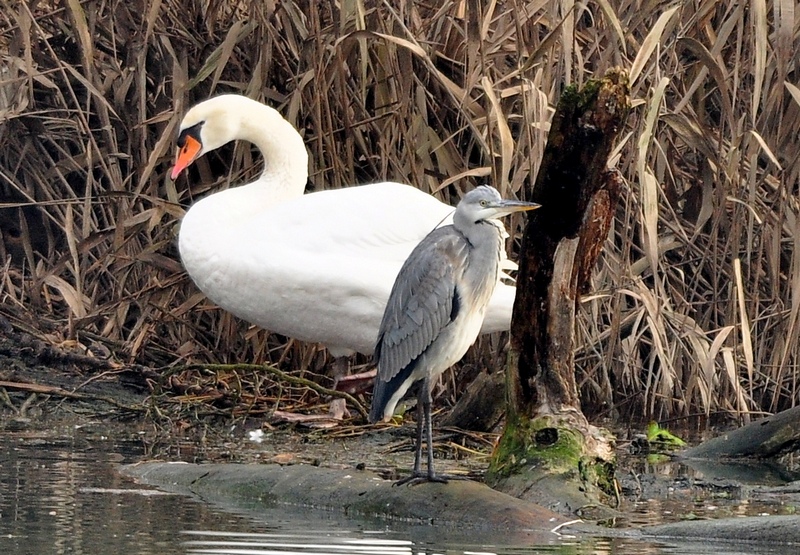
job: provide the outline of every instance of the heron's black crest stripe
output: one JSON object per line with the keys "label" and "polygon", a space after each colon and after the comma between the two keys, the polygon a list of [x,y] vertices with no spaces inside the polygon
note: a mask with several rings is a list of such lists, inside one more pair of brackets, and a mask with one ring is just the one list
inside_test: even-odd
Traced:
{"label": "heron's black crest stripe", "polygon": [[381,348],[382,346],[384,334],[382,332],[378,337],[374,351],[373,356],[373,360],[376,365],[379,364]]}
{"label": "heron's black crest stripe", "polygon": [[187,137],[191,137],[200,143],[200,130],[204,122],[202,121],[192,126],[187,128],[180,131],[176,142],[178,148],[183,148]]}
{"label": "heron's black crest stripe", "polygon": [[408,364],[387,382],[379,383],[380,375],[376,376],[375,380],[374,395],[371,405],[369,417],[369,421],[374,423],[382,420],[384,411],[389,400],[405,381],[407,381],[416,367],[420,357],[417,357]]}
{"label": "heron's black crest stripe", "polygon": [[461,309],[461,297],[459,293],[458,287],[454,287],[454,290],[452,300],[452,305],[450,313],[450,322],[454,321],[458,315]]}

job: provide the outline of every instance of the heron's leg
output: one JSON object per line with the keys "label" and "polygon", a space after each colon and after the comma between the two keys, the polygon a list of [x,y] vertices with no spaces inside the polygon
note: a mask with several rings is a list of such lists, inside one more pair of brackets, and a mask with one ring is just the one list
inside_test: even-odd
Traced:
{"label": "heron's leg", "polygon": [[423,435],[423,423],[424,413],[421,401],[418,395],[417,409],[416,436],[415,459],[413,474],[414,477],[421,476],[421,455]]}
{"label": "heron's leg", "polygon": [[429,480],[434,477],[433,462],[432,422],[431,421],[431,394],[428,386],[429,380],[426,378],[423,382],[420,393],[420,403],[422,407],[423,416],[425,424],[425,429],[427,449],[427,476]]}
{"label": "heron's leg", "polygon": [[[407,484],[412,485],[425,482],[447,483],[450,479],[460,480],[469,478],[444,474],[435,474],[433,464],[433,449],[432,430],[431,407],[432,401],[429,380],[425,379],[420,386],[418,392],[417,425],[417,442],[414,471],[412,475],[396,482],[395,486]],[[426,474],[422,473],[420,468],[422,433],[423,420],[424,420],[427,449],[427,458],[428,470]]]}
{"label": "heron's leg", "polygon": [[[426,378],[419,387],[418,394],[417,421],[417,443],[415,457],[415,465],[412,475],[395,483],[395,485],[412,484],[424,482],[434,482],[447,483],[447,477],[436,475],[433,468],[433,448],[432,433],[431,410],[431,396],[429,384],[429,380]],[[424,423],[425,429],[425,434],[427,445],[427,475],[421,472],[421,458],[422,428]]]}
{"label": "heron's leg", "polygon": [[410,483],[413,484],[425,481],[429,481],[427,475],[422,473],[421,468],[421,455],[423,435],[424,414],[422,398],[423,399],[422,387],[420,387],[417,393],[416,430],[415,461],[413,471],[411,475],[397,481],[392,485],[397,486],[405,485]]}
{"label": "heron's leg", "polygon": [[428,469],[427,476],[427,480],[433,482],[439,482],[446,483],[448,478],[437,476],[434,471],[433,454],[432,425],[431,412],[431,406],[432,402],[429,379],[427,377],[423,382],[420,394],[420,399],[423,409],[426,431],[427,453],[427,465]]}

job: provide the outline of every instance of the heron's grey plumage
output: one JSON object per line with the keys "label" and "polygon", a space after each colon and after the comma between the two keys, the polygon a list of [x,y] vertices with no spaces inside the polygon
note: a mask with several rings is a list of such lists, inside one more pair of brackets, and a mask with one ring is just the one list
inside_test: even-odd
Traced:
{"label": "heron's grey plumage", "polygon": [[[382,320],[374,356],[378,367],[370,413],[370,422],[390,418],[397,403],[411,386],[420,382],[420,408],[430,428],[430,388],[440,374],[462,357],[477,337],[489,302],[497,282],[503,246],[503,230],[493,220],[511,212],[536,208],[537,204],[503,200],[493,187],[481,186],[468,193],[457,207],[452,224],[432,231],[413,251],[398,274]],[[415,466],[415,476],[419,474],[420,436],[418,439]],[[434,479],[429,441],[428,479]]]}
{"label": "heron's grey plumage", "polygon": [[395,283],[380,329],[381,335],[378,345],[381,351],[376,356],[382,369],[381,376],[384,380],[389,380],[419,356],[433,342],[444,327],[454,320],[459,311],[459,294],[456,283],[456,276],[463,274],[466,260],[464,253],[466,246],[459,236],[452,233],[452,225],[436,230],[411,254],[404,268],[404,279]]}

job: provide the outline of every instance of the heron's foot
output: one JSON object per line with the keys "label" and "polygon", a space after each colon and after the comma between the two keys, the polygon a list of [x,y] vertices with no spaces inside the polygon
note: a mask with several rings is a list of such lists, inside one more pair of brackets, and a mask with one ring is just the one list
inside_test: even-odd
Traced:
{"label": "heron's foot", "polygon": [[415,485],[426,482],[445,483],[449,482],[446,477],[438,475],[429,476],[428,474],[414,474],[394,482],[393,487],[397,487],[405,485]]}
{"label": "heron's foot", "polygon": [[426,473],[412,473],[411,475],[395,482],[392,486],[415,485],[426,482],[441,483],[447,483],[451,480],[469,480],[467,476]]}

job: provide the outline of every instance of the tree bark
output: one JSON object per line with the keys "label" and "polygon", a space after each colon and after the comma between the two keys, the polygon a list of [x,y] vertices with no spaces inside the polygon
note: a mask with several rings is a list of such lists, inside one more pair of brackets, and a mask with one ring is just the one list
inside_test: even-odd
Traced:
{"label": "tree bark", "polygon": [[511,347],[519,354],[518,366],[512,380],[510,407],[515,412],[533,416],[542,412],[557,413],[564,407],[579,409],[580,405],[574,377],[574,317],[581,293],[588,291],[591,273],[612,222],[619,194],[620,178],[607,167],[612,147],[631,105],[626,72],[611,69],[601,81],[591,81],[580,91],[569,89],[563,93],[554,117],[542,163],[530,199],[541,204],[543,208],[530,214],[523,238],[516,298],[511,329]]}
{"label": "tree bark", "polygon": [[[608,160],[619,131],[630,109],[630,99],[627,71],[612,68],[602,79],[589,81],[581,91],[569,87],[562,95],[555,113],[539,173],[528,199],[542,204],[542,208],[530,214],[523,238],[517,282],[517,293],[511,327],[511,346],[507,368],[507,415],[505,428],[490,465],[487,481],[500,489],[517,490],[521,482],[511,476],[522,475],[528,486],[546,475],[560,474],[578,478],[580,492],[586,491],[585,483],[594,483],[602,489],[613,487],[613,468],[603,462],[612,459],[609,435],[590,426],[582,413],[574,373],[575,316],[581,294],[589,290],[590,277],[613,220],[621,183],[620,175],[608,169]],[[580,503],[581,496],[575,496],[573,503]]]}

